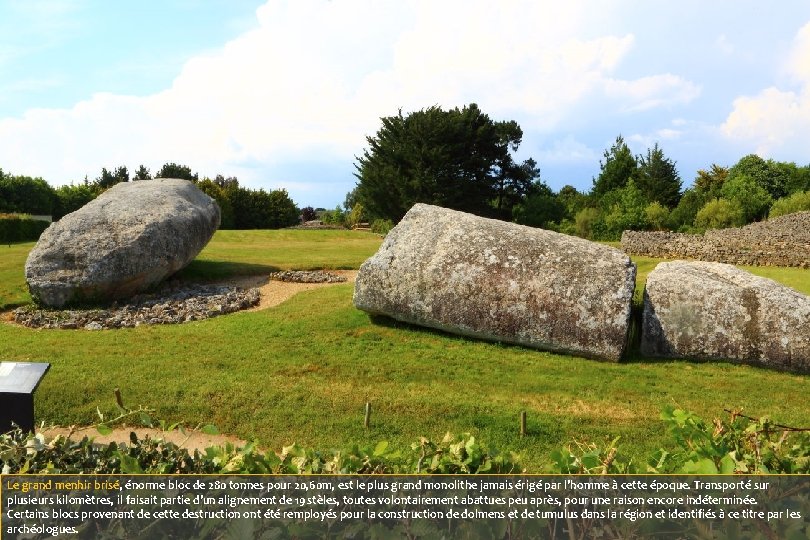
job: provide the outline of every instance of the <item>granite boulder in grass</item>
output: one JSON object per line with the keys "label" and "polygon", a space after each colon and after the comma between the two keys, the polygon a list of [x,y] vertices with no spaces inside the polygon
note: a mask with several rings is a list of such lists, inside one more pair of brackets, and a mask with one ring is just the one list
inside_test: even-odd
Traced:
{"label": "granite boulder in grass", "polygon": [[361,265],[355,284],[354,304],[359,309],[414,324],[472,337],[618,362],[625,350],[636,269],[627,256],[617,249],[574,237],[424,204],[416,204],[386,237],[378,252]]}
{"label": "granite boulder in grass", "polygon": [[215,201],[197,188],[191,181],[176,179],[156,179],[117,184],[83,207],[54,223],[43,233],[27,259],[25,273],[31,296],[41,305],[58,308],[75,303],[100,302],[125,298],[149,289],[188,264],[203,249],[219,226],[221,212]]}
{"label": "granite boulder in grass", "polygon": [[797,372],[810,372],[810,297],[772,280],[754,275],[729,264],[693,261],[661,262],[648,276],[645,288],[641,343],[641,351],[644,355],[672,358],[726,360]]}

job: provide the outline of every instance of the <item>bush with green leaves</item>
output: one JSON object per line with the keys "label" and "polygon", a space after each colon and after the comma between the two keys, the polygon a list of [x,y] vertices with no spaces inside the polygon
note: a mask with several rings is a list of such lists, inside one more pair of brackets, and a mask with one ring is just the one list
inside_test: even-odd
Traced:
{"label": "bush with green leaves", "polygon": [[795,193],[787,197],[782,198],[775,201],[770,210],[769,215],[769,219],[792,213],[803,211],[810,211],[810,191],[804,191]]}
{"label": "bush with green leaves", "polygon": [[708,201],[696,214],[694,224],[698,229],[716,229],[741,226],[745,223],[744,214],[740,204],[735,200],[731,200],[721,198]]}
{"label": "bush with green leaves", "polygon": [[546,472],[571,474],[810,474],[810,430],[777,424],[767,416],[752,418],[732,410],[730,420],[716,419],[712,422],[708,422],[691,412],[669,407],[662,411],[661,416],[675,444],[674,449],[659,449],[643,463],[635,462],[620,452],[617,438],[604,445],[576,443],[574,448],[570,447],[555,451],[552,455],[552,464]]}
{"label": "bush with green leaves", "polygon": [[389,219],[375,219],[371,224],[371,231],[376,234],[379,234],[384,236],[387,235],[394,226],[393,222]]}

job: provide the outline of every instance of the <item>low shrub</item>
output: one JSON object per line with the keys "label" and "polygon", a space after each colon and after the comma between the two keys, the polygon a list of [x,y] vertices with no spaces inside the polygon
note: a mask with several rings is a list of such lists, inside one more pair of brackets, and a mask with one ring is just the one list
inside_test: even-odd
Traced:
{"label": "low shrub", "polygon": [[602,446],[591,443],[582,444],[556,451],[552,454],[552,464],[547,472],[572,474],[810,474],[810,432],[805,429],[776,424],[768,417],[752,418],[731,410],[729,420],[716,419],[712,422],[707,422],[693,413],[679,409],[667,408],[660,415],[676,445],[673,451],[660,449],[648,458],[645,463],[635,463],[620,452],[617,438]]}
{"label": "low shrub", "polygon": [[804,191],[795,193],[787,197],[782,198],[775,201],[770,210],[769,215],[769,219],[796,212],[810,210],[810,191]]}
{"label": "low shrub", "polygon": [[371,227],[371,232],[382,235],[387,235],[388,233],[394,226],[393,222],[389,219],[377,219],[372,222]]}

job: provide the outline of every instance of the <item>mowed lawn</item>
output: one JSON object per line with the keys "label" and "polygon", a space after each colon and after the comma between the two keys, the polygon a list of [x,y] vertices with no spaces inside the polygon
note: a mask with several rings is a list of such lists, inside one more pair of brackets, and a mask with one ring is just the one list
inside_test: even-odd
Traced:
{"label": "mowed lawn", "polygon": [[[127,405],[154,407],[156,418],[193,425],[212,422],[221,430],[277,450],[293,442],[320,449],[370,444],[383,440],[403,446],[423,436],[440,439],[445,432],[467,432],[500,449],[518,452],[529,471],[539,471],[553,449],[576,442],[598,442],[619,435],[621,449],[637,458],[671,444],[658,417],[661,409],[668,405],[689,409],[709,418],[724,415],[723,409],[742,409],[751,416],[769,415],[783,425],[810,426],[810,377],[732,364],[640,359],[614,364],[466,339],[370,317],[352,306],[352,285],[343,284],[302,293],[277,307],[184,324],[101,331],[33,330],[0,323],[0,360],[51,362],[52,366],[36,394],[37,418],[62,425],[95,423],[97,410],[114,411],[113,388],[120,387]],[[277,269],[356,268],[379,247],[381,239],[368,233],[343,231],[220,231],[183,276],[191,280],[215,279],[234,274],[263,274]],[[7,307],[29,303],[22,268],[32,243],[0,248],[0,306]],[[750,268],[754,271],[810,294],[810,271],[798,269]],[[639,291],[657,259],[639,258]],[[528,437],[518,437],[519,413],[528,411]],[[363,429],[364,403],[372,402],[371,429]]]}

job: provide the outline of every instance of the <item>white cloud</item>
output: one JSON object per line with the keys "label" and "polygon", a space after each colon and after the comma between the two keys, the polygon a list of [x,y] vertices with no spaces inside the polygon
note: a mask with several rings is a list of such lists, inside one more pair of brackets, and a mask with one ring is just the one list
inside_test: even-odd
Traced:
{"label": "white cloud", "polygon": [[[379,117],[438,104],[447,108],[476,102],[494,118],[516,118],[523,127],[538,132],[554,129],[573,115],[581,104],[605,100],[631,112],[690,101],[700,88],[677,75],[652,73],[633,80],[621,80],[614,73],[635,44],[633,35],[612,35],[600,28],[614,15],[615,2],[448,2],[349,0],[327,2],[318,0],[270,1],[257,11],[258,26],[220,48],[188,60],[169,89],[147,96],[97,94],[69,109],[32,110],[17,118],[0,119],[0,161],[7,170],[41,176],[56,184],[98,174],[102,166],[158,166],[167,161],[186,163],[204,174],[236,174],[249,185],[275,186],[287,181],[291,191],[313,189],[317,178],[267,178],[268,171],[290,162],[345,160],[350,181],[352,156],[361,152],[366,138],[379,127]],[[592,151],[572,139],[554,144],[548,157],[593,158]]]}
{"label": "white cloud", "polygon": [[807,154],[807,138],[810,133],[810,22],[800,29],[794,41],[792,51],[786,64],[786,68],[799,87],[795,90],[784,90],[773,86],[763,89],[758,95],[737,97],[733,103],[733,109],[721,127],[723,134],[730,139],[747,143],[759,154],[769,156],[775,153],[787,155],[792,153]]}
{"label": "white cloud", "polygon": [[688,103],[700,95],[700,86],[673,74],[666,74],[647,76],[634,80],[607,80],[606,85],[606,92],[608,96],[618,99],[623,103],[623,109],[628,112],[643,111],[662,106],[667,105]]}
{"label": "white cloud", "polygon": [[538,161],[541,165],[547,163],[553,164],[568,163],[595,163],[600,158],[601,154],[573,137],[569,135],[565,138],[553,141],[550,147],[546,147],[542,148],[536,153]]}

